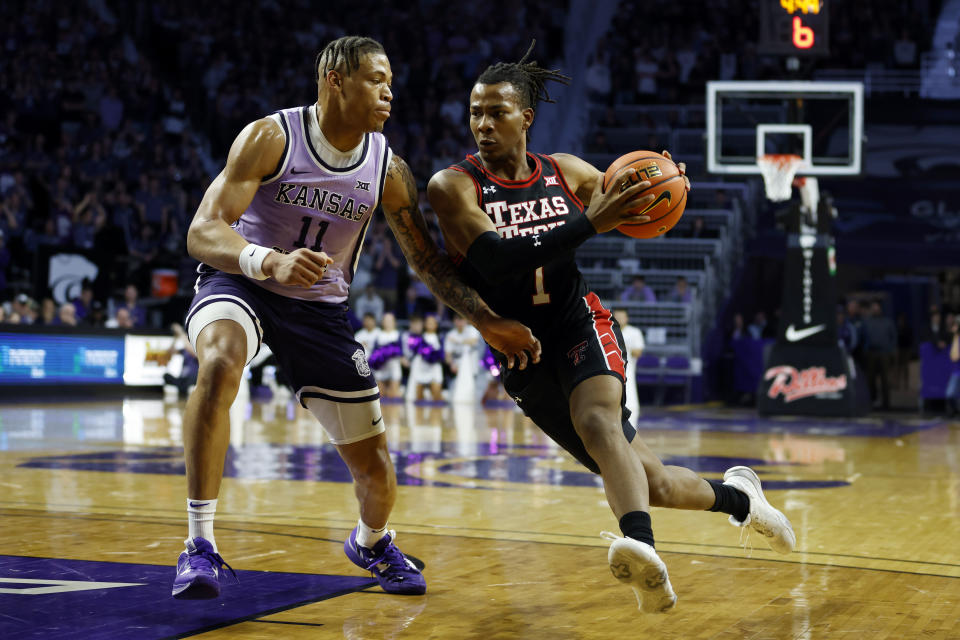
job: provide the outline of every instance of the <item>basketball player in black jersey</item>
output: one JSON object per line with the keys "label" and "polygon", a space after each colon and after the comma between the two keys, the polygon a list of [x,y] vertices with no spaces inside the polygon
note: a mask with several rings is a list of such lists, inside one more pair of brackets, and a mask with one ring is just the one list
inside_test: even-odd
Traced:
{"label": "basketball player in black jersey", "polygon": [[606,193],[601,190],[603,173],[579,158],[566,154],[542,155],[527,152],[527,138],[539,99],[550,101],[544,87],[545,80],[569,81],[566,77],[527,61],[530,51],[519,62],[494,64],[481,74],[470,94],[470,127],[480,150],[462,162],[434,175],[428,186],[429,199],[438,216],[446,244],[464,278],[497,313],[525,322],[540,338],[544,349],[541,362],[522,371],[504,370],[503,385],[529,418],[591,471],[602,475],[607,499],[625,537],[604,534],[613,541],[607,556],[614,576],[635,589],[642,611],[669,611],[677,601],[664,564],[655,551],[649,506],[725,512],[736,526],[750,525],[764,536],[776,551],[790,553],[796,540],[788,518],[767,503],[755,473],[745,466],[727,470],[723,482],[704,480],[687,468],[663,465],[637,435],[625,406],[625,347],[617,322],[586,285],[574,261],[575,248],[593,235],[613,229],[655,196],[633,199],[650,183],[640,182],[633,168],[617,173]]}

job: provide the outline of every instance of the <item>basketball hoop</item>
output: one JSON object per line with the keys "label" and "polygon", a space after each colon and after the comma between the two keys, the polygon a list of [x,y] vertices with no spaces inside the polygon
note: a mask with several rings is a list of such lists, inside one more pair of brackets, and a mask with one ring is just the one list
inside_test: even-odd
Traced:
{"label": "basketball hoop", "polygon": [[806,164],[801,156],[790,154],[765,154],[757,158],[757,162],[764,180],[766,196],[772,201],[777,202],[789,200],[791,196],[793,179],[797,171]]}

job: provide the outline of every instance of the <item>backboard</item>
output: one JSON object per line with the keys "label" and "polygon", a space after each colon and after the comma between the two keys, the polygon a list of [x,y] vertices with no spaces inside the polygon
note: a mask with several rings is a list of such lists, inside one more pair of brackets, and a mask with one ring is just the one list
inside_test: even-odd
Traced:
{"label": "backboard", "polygon": [[707,83],[707,168],[709,173],[726,174],[761,174],[756,158],[765,154],[794,154],[803,157],[805,163],[800,175],[819,176],[857,175],[861,172],[863,139],[863,85],[857,82],[754,81],[716,81]]}

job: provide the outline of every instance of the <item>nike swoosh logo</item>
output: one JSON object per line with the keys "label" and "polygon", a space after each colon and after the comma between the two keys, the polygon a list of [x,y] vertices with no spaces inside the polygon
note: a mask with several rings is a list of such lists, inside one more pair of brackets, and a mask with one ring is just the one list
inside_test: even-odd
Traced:
{"label": "nike swoosh logo", "polygon": [[372,426],[374,426],[378,424],[382,419],[382,416],[380,416],[380,417],[373,421],[372,422]]}
{"label": "nike swoosh logo", "polygon": [[209,505],[211,503],[207,502],[202,503],[194,502],[190,502],[190,507],[195,508]]}
{"label": "nike swoosh logo", "polygon": [[648,206],[638,214],[641,215],[646,213],[656,207],[661,201],[666,201],[668,205],[671,201],[671,192],[668,190],[660,193],[660,195]]}
{"label": "nike swoosh logo", "polygon": [[249,256],[253,256],[255,254],[256,250],[256,248],[255,248],[250,251]]}
{"label": "nike swoosh logo", "polygon": [[297,175],[300,174],[304,174],[309,173],[309,170],[301,171],[299,171],[294,168],[292,169],[291,170],[291,174]]}
{"label": "nike swoosh logo", "polygon": [[797,330],[791,323],[788,327],[785,333],[785,336],[788,341],[793,342],[799,341],[809,337],[826,329],[824,324]]}

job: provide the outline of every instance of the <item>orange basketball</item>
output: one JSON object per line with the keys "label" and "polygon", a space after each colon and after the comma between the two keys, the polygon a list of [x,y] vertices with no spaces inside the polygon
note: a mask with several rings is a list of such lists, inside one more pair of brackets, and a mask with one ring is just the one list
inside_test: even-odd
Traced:
{"label": "orange basketball", "polygon": [[656,197],[653,202],[638,211],[650,217],[650,221],[642,223],[622,223],[616,228],[626,235],[637,238],[652,238],[662,235],[677,224],[685,208],[687,194],[684,180],[674,162],[658,153],[642,150],[625,154],[613,162],[605,172],[603,182],[604,191],[616,172],[625,167],[634,167],[637,172],[636,177],[638,181],[649,181],[651,186],[641,191],[638,197],[642,197],[653,193]]}

